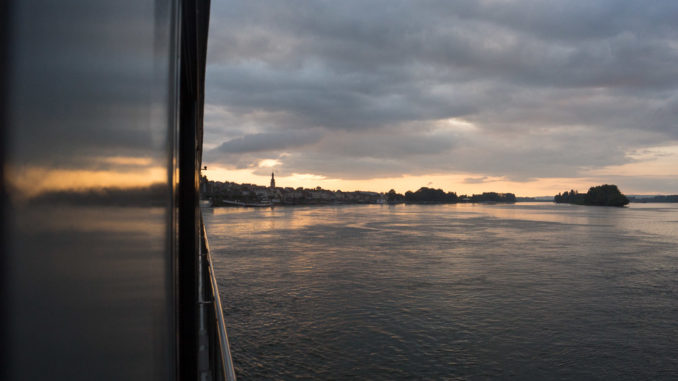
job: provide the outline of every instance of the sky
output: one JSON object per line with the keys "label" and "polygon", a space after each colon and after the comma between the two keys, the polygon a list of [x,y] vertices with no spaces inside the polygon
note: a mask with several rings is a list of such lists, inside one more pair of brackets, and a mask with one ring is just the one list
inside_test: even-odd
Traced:
{"label": "sky", "polygon": [[573,188],[584,192],[592,185],[616,183],[625,194],[678,194],[678,23],[678,1],[479,0],[368,1],[218,0],[212,2],[206,81],[204,156],[205,174],[212,180],[267,184],[273,171],[279,186],[322,187],[326,189],[387,191],[392,188],[400,192],[427,186],[461,193],[510,192],[525,196],[550,195]]}

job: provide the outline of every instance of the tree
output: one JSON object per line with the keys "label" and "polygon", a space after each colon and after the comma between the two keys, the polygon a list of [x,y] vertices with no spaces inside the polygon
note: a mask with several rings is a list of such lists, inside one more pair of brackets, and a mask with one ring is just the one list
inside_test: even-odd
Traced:
{"label": "tree", "polygon": [[590,188],[587,193],[583,194],[578,193],[576,190],[565,191],[554,196],[554,202],[559,203],[566,203],[584,205],[615,206],[623,206],[629,203],[628,198],[620,192],[616,185],[603,184],[605,185],[595,186]]}
{"label": "tree", "polygon": [[391,189],[386,195],[386,199],[388,203],[395,203],[397,194],[394,189]]}

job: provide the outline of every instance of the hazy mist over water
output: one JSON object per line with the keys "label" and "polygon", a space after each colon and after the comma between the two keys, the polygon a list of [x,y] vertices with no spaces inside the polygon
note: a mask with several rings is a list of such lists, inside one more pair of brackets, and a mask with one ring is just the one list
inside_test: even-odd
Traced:
{"label": "hazy mist over water", "polygon": [[519,379],[569,378],[574,379],[678,379],[678,204],[633,204],[625,208],[592,207],[545,203],[521,203],[512,205],[435,205],[284,207],[273,209],[204,208],[203,212],[216,269],[236,368],[240,379],[346,379],[467,379],[512,377]]}

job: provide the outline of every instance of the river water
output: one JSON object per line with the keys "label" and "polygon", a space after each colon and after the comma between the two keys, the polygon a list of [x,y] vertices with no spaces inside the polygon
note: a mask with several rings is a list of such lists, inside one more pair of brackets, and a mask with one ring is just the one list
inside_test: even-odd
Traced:
{"label": "river water", "polygon": [[204,216],[215,265],[237,373],[240,379],[477,379],[496,378],[541,379],[678,379],[678,204],[636,204],[623,208],[592,207],[543,203],[520,203],[511,205],[385,205],[298,207],[280,207],[273,209],[203,208]]}

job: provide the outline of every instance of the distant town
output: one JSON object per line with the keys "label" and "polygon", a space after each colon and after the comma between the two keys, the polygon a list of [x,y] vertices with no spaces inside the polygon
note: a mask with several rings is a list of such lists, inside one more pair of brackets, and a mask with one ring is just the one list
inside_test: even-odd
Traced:
{"label": "distant town", "polygon": [[[554,202],[554,196],[532,197],[517,197],[512,193],[484,192],[480,194],[460,195],[454,192],[446,192],[440,189],[422,187],[415,191],[408,191],[403,194],[391,190],[384,193],[369,191],[353,191],[329,190],[321,188],[283,187],[276,186],[275,176],[272,172],[269,186],[208,180],[206,176],[202,176],[200,184],[201,196],[204,200],[209,200],[213,206],[240,206],[263,207],[277,205],[312,205],[335,204],[432,204],[471,203],[504,203],[527,202]],[[678,195],[628,196],[628,201],[636,203],[657,202],[678,202]],[[555,196],[556,202],[583,203],[573,191],[569,193],[571,200],[566,198],[567,192]]]}
{"label": "distant town", "polygon": [[535,198],[523,198],[519,199],[512,193],[506,193],[486,192],[481,194],[465,195],[458,195],[454,192],[446,192],[442,190],[425,187],[413,192],[409,191],[404,194],[398,193],[393,190],[385,193],[366,191],[356,191],[346,192],[339,190],[327,190],[320,187],[308,188],[277,187],[272,173],[269,187],[251,184],[242,184],[231,182],[212,181],[203,176],[201,180],[201,192],[203,199],[209,200],[213,206],[254,206],[291,205],[344,204],[399,204],[403,203],[422,204],[465,203],[512,203],[518,201],[535,201]]}

